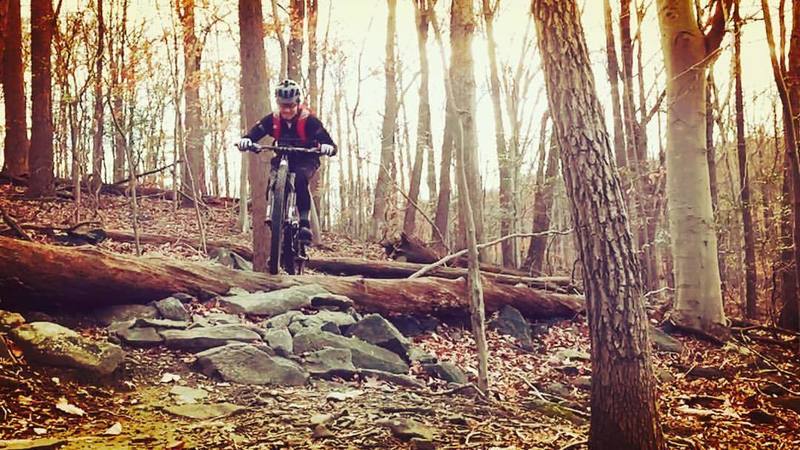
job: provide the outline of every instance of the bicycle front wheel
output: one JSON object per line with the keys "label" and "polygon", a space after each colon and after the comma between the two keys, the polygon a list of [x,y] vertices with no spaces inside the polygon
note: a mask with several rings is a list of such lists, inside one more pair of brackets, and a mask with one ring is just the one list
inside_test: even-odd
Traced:
{"label": "bicycle front wheel", "polygon": [[286,213],[286,181],[288,173],[288,166],[285,164],[281,164],[278,169],[273,185],[272,195],[271,218],[271,237],[270,258],[268,266],[269,272],[274,275],[278,274],[281,261],[281,255],[283,248],[283,230]]}

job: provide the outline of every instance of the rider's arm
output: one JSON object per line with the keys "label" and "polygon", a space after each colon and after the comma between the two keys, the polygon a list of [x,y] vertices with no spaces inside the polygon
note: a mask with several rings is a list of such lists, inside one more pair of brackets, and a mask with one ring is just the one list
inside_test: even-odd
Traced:
{"label": "rider's arm", "polygon": [[272,114],[268,114],[256,123],[243,137],[251,139],[253,142],[257,142],[265,136],[267,135],[272,136],[273,128],[273,123]]}
{"label": "rider's arm", "polygon": [[309,135],[310,140],[314,141],[320,144],[327,144],[332,146],[337,147],[328,132],[324,127],[321,121],[317,117],[311,116],[308,120],[307,124],[307,128]]}

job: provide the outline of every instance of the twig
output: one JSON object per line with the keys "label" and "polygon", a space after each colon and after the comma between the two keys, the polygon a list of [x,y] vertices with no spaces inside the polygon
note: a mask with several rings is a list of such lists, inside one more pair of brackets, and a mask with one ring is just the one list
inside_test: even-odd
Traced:
{"label": "twig", "polygon": [[[571,233],[574,229],[569,229],[567,230],[550,230],[542,232],[532,233],[516,233],[504,236],[482,244],[478,244],[476,248],[480,249],[492,246],[512,238],[525,238],[549,235],[565,235]],[[435,268],[445,264],[450,261],[466,254],[468,250],[464,249],[452,254],[448,255],[433,263],[427,265],[408,277],[410,279],[418,278]]]}
{"label": "twig", "polygon": [[2,215],[3,221],[13,229],[23,240],[34,241],[17,223],[14,219],[10,217],[2,207],[0,207],[0,214]]}
{"label": "twig", "polygon": [[799,375],[781,368],[779,365],[766,356],[760,353],[747,344],[744,339],[744,334],[740,333],[742,339],[741,341],[742,345],[759,357],[764,361],[775,368],[779,372],[796,380],[800,383],[800,377]]}
{"label": "twig", "polygon": [[584,445],[588,445],[588,441],[587,440],[583,440],[581,441],[576,441],[568,444],[560,449],[561,450],[569,450],[574,448],[578,448],[580,446]]}
{"label": "twig", "polygon": [[[155,169],[142,173],[136,175],[136,178],[140,178],[146,176],[161,172],[165,170],[178,164],[182,163],[182,160],[178,160],[173,162],[169,164],[159,168]],[[111,186],[119,186],[128,182],[131,181],[131,177],[127,178],[119,181],[112,184]]]}

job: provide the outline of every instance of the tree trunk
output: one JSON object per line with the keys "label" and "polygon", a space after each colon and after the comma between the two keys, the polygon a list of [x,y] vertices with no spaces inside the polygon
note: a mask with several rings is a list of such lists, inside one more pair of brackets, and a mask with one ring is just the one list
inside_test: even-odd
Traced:
{"label": "tree trunk", "polygon": [[31,32],[32,116],[30,159],[30,179],[27,195],[33,198],[47,196],[54,194],[53,153],[53,133],[51,83],[51,50],[54,22],[54,16],[51,0],[31,0]]}
{"label": "tree trunk", "polygon": [[[434,247],[439,251],[444,251],[449,248],[448,238],[449,232],[449,220],[451,189],[451,176],[452,158],[454,139],[453,140],[454,112],[452,111],[451,100],[448,98],[446,102],[445,123],[443,132],[442,153],[442,157],[440,165],[440,173],[439,186],[434,219],[434,223],[436,227],[440,231],[441,235],[437,234],[433,234]],[[449,97],[449,93],[444,95]]]}
{"label": "tree trunk", "polygon": [[[537,187],[535,196],[533,218],[532,233],[538,233],[546,231],[550,226],[550,215],[553,199],[553,190],[559,164],[559,150],[557,140],[554,134],[551,137],[551,141],[547,155],[547,167],[543,179]],[[529,273],[536,275],[542,274],[543,263],[548,240],[549,236],[537,236],[532,238],[526,263]]]}
{"label": "tree trunk", "polygon": [[[414,0],[417,31],[417,39],[420,62],[420,79],[417,136],[416,141],[416,150],[411,177],[407,204],[404,219],[403,232],[410,235],[414,235],[417,210],[415,205],[419,205],[419,197],[423,165],[423,159],[429,154],[432,147],[431,122],[429,95],[429,69],[427,49],[429,26],[428,0]],[[435,191],[435,180],[433,189],[429,195],[433,195]],[[429,191],[431,181],[429,177],[428,182]],[[435,229],[432,234],[436,234]]]}
{"label": "tree trunk", "polygon": [[[458,13],[451,14],[450,30],[451,60],[449,67],[449,76],[452,84],[455,119],[461,128],[454,133],[454,148],[463,148],[465,152],[462,162],[465,166],[468,197],[474,222],[477,242],[485,242],[483,215],[482,183],[479,165],[476,127],[474,113],[476,111],[474,63],[471,49],[474,32],[477,25],[472,3],[466,0],[453,0],[458,4],[458,8],[453,7]],[[487,255],[485,250],[480,253],[484,260]],[[459,199],[465,192],[459,190]]]}
{"label": "tree trunk", "polygon": [[[253,124],[270,111],[264,42],[263,18],[260,0],[239,0],[240,59],[242,66],[240,85],[241,102],[244,106],[245,123]],[[266,197],[268,182],[268,167],[269,155],[265,153],[258,154],[249,153],[248,157],[249,182],[252,201],[252,214],[251,218],[254,255],[253,260],[254,270],[266,272],[269,252],[269,232],[265,223],[266,211]],[[246,203],[246,197],[239,200]]]}
{"label": "tree trunk", "polygon": [[104,156],[103,141],[104,126],[103,87],[103,63],[105,31],[103,7],[104,0],[97,0],[97,17],[98,27],[97,50],[95,56],[94,93],[93,137],[91,190],[96,193],[102,184],[102,172]]}
{"label": "tree trunk", "polygon": [[741,66],[741,18],[739,14],[739,0],[735,0],[733,13],[734,27],[734,62],[737,145],[738,161],[744,242],[746,282],[746,290],[745,313],[747,318],[755,320],[757,316],[756,295],[756,281],[755,248],[753,222],[751,210],[750,187],[748,172],[748,162],[745,132]]}
{"label": "tree trunk", "polygon": [[[420,278],[411,280],[373,279],[356,277],[304,276],[275,276],[229,269],[219,265],[157,257],[136,257],[111,253],[92,248],[84,248],[53,246],[0,237],[0,288],[9,307],[86,309],[110,304],[147,303],[177,292],[184,292],[203,298],[226,294],[232,286],[250,290],[271,290],[312,283],[318,284],[332,293],[349,296],[362,311],[385,313],[446,314],[456,313],[462,315],[467,305],[464,279]],[[484,280],[487,310],[494,311],[506,305],[514,306],[531,319],[541,318],[572,317],[583,310],[583,301],[579,296],[559,294],[536,289],[492,283]]]}
{"label": "tree trunk", "polygon": [[597,97],[583,30],[574,0],[533,0],[533,7],[550,109],[559,143],[563,174],[570,203],[583,270],[590,333],[592,369],[591,416],[588,447],[594,450],[611,449],[666,449],[659,423],[646,317],[643,305],[640,270],[632,242],[618,175],[612,162],[612,155],[601,106]]}
{"label": "tree trunk", "polygon": [[30,144],[27,133],[27,111],[25,95],[24,70],[22,59],[21,15],[20,0],[7,0],[7,12],[5,42],[5,50],[2,56],[3,68],[2,78],[5,118],[4,161],[2,172],[16,178],[23,177],[29,173],[29,150]]}
{"label": "tree trunk", "polygon": [[719,3],[713,26],[706,37],[699,29],[691,2],[687,0],[658,0],[659,21],[662,32],[662,44],[667,74],[667,103],[668,107],[666,160],[667,166],[667,189],[669,226],[671,237],[676,289],[676,302],[670,318],[676,325],[723,339],[728,337],[727,320],[723,309],[718,261],[717,240],[712,212],[708,167],[705,151],[705,71],[709,53],[717,49],[724,33],[725,18],[722,3]]}
{"label": "tree trunk", "polygon": [[393,181],[391,175],[395,151],[395,142],[394,138],[397,112],[396,57],[395,45],[396,33],[396,0],[387,0],[388,7],[386,40],[385,47],[385,104],[381,135],[381,153],[380,164],[374,192],[374,202],[368,237],[372,240],[380,240],[386,231],[387,225],[386,219],[387,203],[390,201]]}
{"label": "tree trunk", "polygon": [[305,14],[305,0],[290,0],[290,38],[288,47],[287,62],[287,77],[300,83],[303,48],[303,30]]}
{"label": "tree trunk", "polygon": [[[515,214],[512,173],[513,173],[512,162],[506,143],[506,137],[502,117],[500,80],[498,74],[496,50],[496,43],[494,37],[494,15],[499,5],[499,0],[495,4],[493,9],[488,0],[482,0],[483,16],[486,24],[487,44],[487,49],[489,57],[490,83],[490,91],[494,115],[495,129],[495,140],[498,160],[499,180],[500,236],[506,236],[512,234],[512,221]],[[506,240],[501,243],[502,262],[504,266],[514,267],[516,262],[514,241]]]}
{"label": "tree trunk", "polygon": [[[7,24],[8,11],[9,7],[9,1],[4,2],[0,3],[0,61],[2,61],[5,49],[6,36]],[[3,68],[0,67],[0,80],[2,77]]]}
{"label": "tree trunk", "polygon": [[195,31],[195,7],[194,0],[180,0],[176,5],[182,26],[185,76],[184,83],[185,118],[184,123],[186,138],[184,149],[184,162],[181,175],[181,191],[190,199],[207,194],[205,161],[203,144],[204,136],[202,121],[200,99],[200,69],[202,50],[202,44],[198,41]]}
{"label": "tree trunk", "polygon": [[621,169],[627,166],[627,158],[621,108],[619,89],[619,69],[614,36],[613,29],[612,13],[610,4],[610,0],[604,0],[604,11],[606,42],[607,71],[611,87],[611,94],[614,129],[614,149],[617,167]]}
{"label": "tree trunk", "polygon": [[[122,10],[118,26],[114,33],[109,33],[109,54],[111,77],[111,85],[108,94],[111,98],[111,111],[119,120],[120,124],[124,124],[126,120],[123,95],[124,91],[123,85],[124,77],[125,55],[127,28],[128,0],[122,0],[120,6]],[[112,179],[115,183],[125,178],[125,154],[123,136],[118,133],[113,133],[113,175]],[[113,25],[113,10],[116,3],[112,2],[112,27]],[[119,38],[119,42],[115,42],[115,37]],[[182,138],[180,141],[182,146]]]}

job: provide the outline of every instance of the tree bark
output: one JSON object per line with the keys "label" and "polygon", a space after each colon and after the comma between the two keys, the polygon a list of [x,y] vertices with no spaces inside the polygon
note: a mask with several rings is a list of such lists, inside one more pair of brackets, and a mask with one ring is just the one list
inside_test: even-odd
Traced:
{"label": "tree bark", "polygon": [[757,315],[756,294],[756,279],[755,244],[752,214],[751,210],[750,183],[748,173],[748,160],[745,133],[741,65],[741,18],[739,14],[739,8],[740,0],[735,0],[733,12],[734,30],[734,63],[737,146],[738,162],[744,243],[746,283],[745,313],[747,318],[755,319]]}
{"label": "tree bark", "polygon": [[[466,0],[454,0],[451,16],[450,27],[451,61],[449,68],[449,76],[452,83],[453,97],[452,101],[455,119],[461,128],[454,133],[454,144],[456,149],[463,148],[465,152],[463,160],[456,162],[465,164],[468,198],[475,227],[477,242],[485,242],[483,217],[482,182],[479,167],[477,135],[474,113],[476,111],[474,63],[471,46],[475,29],[477,25],[472,3]],[[466,248],[466,236],[459,236],[460,248]],[[486,259],[486,251],[481,251],[481,258]],[[459,190],[459,199],[465,192]]]}
{"label": "tree bark", "polygon": [[[547,167],[541,184],[537,186],[534,205],[532,233],[538,233],[546,231],[550,225],[550,212],[553,201],[553,190],[559,165],[559,150],[557,140],[554,134],[552,134],[547,159]],[[531,274],[538,275],[542,274],[543,263],[548,240],[549,236],[536,236],[531,239],[527,260],[530,262],[527,265],[528,270]]]}
{"label": "tree bark", "polygon": [[726,0],[717,3],[717,9],[711,30],[705,36],[699,29],[690,0],[658,0],[659,21],[662,34],[662,44],[668,81],[667,88],[668,117],[667,122],[667,189],[669,226],[671,237],[676,290],[676,302],[670,318],[676,325],[723,339],[727,338],[729,331],[722,303],[718,257],[718,247],[712,211],[708,168],[705,150],[705,70],[710,55],[718,49],[724,33]]}
{"label": "tree bark", "polygon": [[95,55],[94,93],[93,138],[91,188],[93,192],[98,192],[103,181],[102,177],[104,156],[103,139],[104,128],[103,85],[103,64],[105,29],[103,7],[104,0],[97,0],[97,11],[96,9],[98,34],[97,43],[97,51]]}
{"label": "tree bark", "polygon": [[[270,111],[264,42],[263,18],[260,0],[239,0],[240,57],[242,68],[240,84],[241,102],[244,106],[245,123],[253,124]],[[252,200],[252,214],[251,218],[254,255],[253,260],[254,270],[266,272],[269,252],[269,232],[265,223],[266,213],[266,197],[268,182],[268,167],[269,155],[264,152],[259,154],[249,153],[248,158],[249,183]],[[246,198],[240,201],[246,202]]]}
{"label": "tree bark", "polygon": [[3,68],[2,78],[5,118],[4,161],[2,172],[16,178],[23,177],[29,173],[29,150],[30,144],[27,133],[27,112],[25,95],[24,70],[22,59],[21,12],[20,0],[7,0],[7,16],[5,40],[5,50],[2,56]]}
{"label": "tree bark", "polygon": [[290,0],[290,38],[288,46],[287,59],[287,77],[300,83],[303,48],[303,28],[305,16],[305,0]]}
{"label": "tree bark", "polygon": [[588,447],[595,450],[610,449],[666,449],[659,423],[646,314],[643,306],[641,276],[628,223],[618,175],[612,162],[612,154],[600,104],[597,98],[587,48],[575,0],[533,0],[533,9],[546,84],[548,100],[561,153],[562,168],[582,263],[590,333],[592,369],[591,416]]}
{"label": "tree bark", "polygon": [[185,117],[184,122],[186,133],[185,153],[181,176],[181,191],[190,199],[207,194],[205,159],[203,142],[204,136],[202,121],[200,98],[200,69],[202,50],[202,45],[195,33],[195,0],[179,0],[176,4],[182,27],[185,77],[184,84]]}
{"label": "tree bark", "polygon": [[619,67],[613,30],[612,12],[610,4],[610,0],[604,0],[604,13],[606,42],[607,72],[611,87],[611,94],[614,130],[614,149],[617,167],[621,169],[627,166],[627,157],[619,91]]}
{"label": "tree bark", "polygon": [[377,179],[374,192],[374,202],[368,237],[372,240],[380,240],[387,229],[387,220],[386,216],[387,204],[391,198],[393,180],[391,179],[392,169],[394,165],[395,145],[394,137],[396,124],[397,109],[396,60],[395,40],[396,36],[396,0],[387,0],[388,7],[386,41],[385,46],[385,101],[384,114],[381,133],[381,156]]}
{"label": "tree bark", "polygon": [[[412,280],[381,280],[356,277],[305,276],[275,276],[229,269],[219,265],[177,260],[161,257],[136,257],[105,252],[97,249],[53,246],[0,237],[0,288],[9,307],[87,309],[111,304],[146,303],[163,298],[175,292],[184,292],[203,298],[226,294],[232,286],[250,290],[270,290],[315,283],[333,293],[350,297],[360,310],[379,313],[456,314],[462,315],[467,305],[464,279],[421,278]],[[539,290],[485,282],[486,307],[491,312],[507,305],[514,306],[531,319],[541,318],[572,317],[582,311],[583,303],[579,296],[559,294]]]}
{"label": "tree bark", "polygon": [[[432,147],[431,122],[429,95],[429,67],[427,49],[429,26],[429,16],[427,0],[414,0],[418,48],[420,63],[420,79],[418,117],[416,145],[416,150],[411,177],[407,204],[404,216],[403,232],[410,235],[414,235],[417,210],[414,205],[419,204],[419,197],[424,159]],[[428,179],[429,187],[430,191],[430,179]],[[434,190],[428,195],[433,195]],[[436,234],[435,229],[432,234]]]}
{"label": "tree bark", "polygon": [[52,51],[51,47],[53,34],[54,16],[51,0],[31,0],[31,36],[32,110],[31,146],[30,151],[30,179],[27,195],[32,198],[47,196],[54,194],[53,153],[53,139],[51,55]]}
{"label": "tree bark", "polygon": [[[9,6],[9,1],[4,2],[0,3],[0,61],[2,61],[5,50],[6,37],[7,23],[8,12]],[[0,67],[0,80],[2,77],[3,68]]]}

